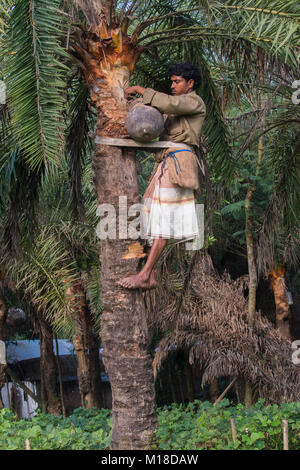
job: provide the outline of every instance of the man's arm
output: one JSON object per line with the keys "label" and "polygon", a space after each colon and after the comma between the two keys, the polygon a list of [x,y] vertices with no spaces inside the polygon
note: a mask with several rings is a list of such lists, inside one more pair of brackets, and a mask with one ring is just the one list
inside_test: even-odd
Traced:
{"label": "man's arm", "polygon": [[145,92],[146,88],[139,86],[133,86],[124,90],[125,92],[125,96],[126,98],[133,97],[137,94],[141,94],[143,96]]}

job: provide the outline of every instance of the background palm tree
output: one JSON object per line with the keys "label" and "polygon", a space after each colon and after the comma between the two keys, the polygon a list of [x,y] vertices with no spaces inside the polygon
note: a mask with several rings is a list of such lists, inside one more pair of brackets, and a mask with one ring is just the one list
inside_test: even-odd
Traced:
{"label": "background palm tree", "polygon": [[[174,270],[174,255],[172,259],[173,263],[162,263],[161,274],[164,286],[151,295],[151,303],[150,324],[160,338],[156,347],[154,358],[154,368],[157,373],[166,358],[183,350],[188,352],[189,364],[196,365],[203,371],[202,384],[210,383],[218,377],[241,378],[252,385],[254,398],[260,397],[271,403],[280,403],[284,401],[299,401],[299,372],[297,366],[292,364],[290,342],[281,336],[280,332],[273,327],[271,323],[257,311],[255,324],[251,325],[247,322],[248,306],[244,293],[248,286],[248,276],[241,276],[233,281],[227,272],[220,275],[213,266],[211,258],[207,253],[203,253],[198,257],[188,284],[184,286],[186,277],[186,269],[182,253],[177,252],[178,264]],[[241,399],[245,400],[242,393]]]}
{"label": "background palm tree", "polygon": [[[63,337],[72,338],[78,360],[78,377],[83,407],[100,406],[99,323],[99,312],[101,308],[101,300],[99,278],[98,240],[93,230],[96,222],[96,213],[95,196],[91,197],[90,184],[84,184],[84,202],[89,205],[85,222],[76,221],[69,210],[68,199],[70,195],[68,181],[68,165],[66,160],[61,162],[60,172],[49,173],[45,176],[39,195],[39,202],[36,206],[36,217],[38,221],[39,233],[35,234],[34,241],[30,243],[26,229],[20,232],[22,256],[11,256],[11,251],[3,253],[2,260],[6,279],[14,282],[15,287],[25,294],[23,301],[31,303],[35,314],[33,321],[41,332],[41,374],[45,379],[42,388],[43,407],[45,411],[56,412],[61,411],[56,388],[56,363],[53,351],[53,332]],[[90,171],[88,175],[84,175],[83,182],[91,177]]]}

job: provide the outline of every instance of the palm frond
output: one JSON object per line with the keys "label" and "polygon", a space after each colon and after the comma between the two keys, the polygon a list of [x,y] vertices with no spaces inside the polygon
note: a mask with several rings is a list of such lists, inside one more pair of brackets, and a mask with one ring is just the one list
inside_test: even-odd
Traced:
{"label": "palm frond", "polygon": [[65,85],[64,76],[68,69],[60,60],[66,54],[60,45],[64,27],[59,9],[60,0],[31,0],[27,2],[20,0],[14,3],[14,7],[9,17],[8,30],[1,53],[7,85],[8,99],[11,109],[13,131],[21,146],[26,160],[32,169],[36,169],[47,163],[58,164],[62,154],[64,146],[62,113],[64,102],[63,92]]}
{"label": "palm frond", "polygon": [[[33,242],[36,226],[36,222],[35,218],[38,199],[38,192],[44,171],[44,167],[40,167],[39,171],[32,171],[26,164],[20,146],[16,145],[9,154],[8,160],[2,169],[4,170],[7,177],[5,188],[7,192],[3,196],[3,202],[6,206],[6,212],[3,221],[4,228],[2,234],[2,239],[4,251],[3,258],[16,257],[22,257],[22,233],[26,233],[27,242],[29,245]],[[2,172],[1,177],[5,176]]]}
{"label": "palm frond", "polygon": [[205,54],[200,43],[190,41],[188,44],[180,45],[172,45],[172,51],[167,47],[158,48],[158,57],[154,56],[144,55],[140,60],[132,79],[146,86],[150,86],[164,92],[169,93],[169,78],[166,74],[168,66],[174,63],[183,61],[192,62],[199,67],[201,75],[201,82],[199,90],[199,94],[205,102],[207,110],[206,117],[202,133],[203,137],[202,142],[209,153],[208,158],[210,165],[212,175],[220,180],[224,180],[229,185],[235,171],[235,163],[232,158],[232,153],[230,145],[230,135],[228,127],[224,121],[223,114],[220,105],[220,99],[217,88],[210,74],[209,66],[204,58]]}
{"label": "palm frond", "polygon": [[8,131],[8,127],[10,118],[9,111],[7,104],[0,104],[0,143],[2,146],[6,144],[4,142],[7,136]]}
{"label": "palm frond", "polygon": [[246,0],[239,2],[233,0],[221,5],[217,5],[215,10],[216,14],[224,13],[223,21],[228,25],[235,23],[240,28],[238,33],[240,37],[247,37],[258,44],[261,42],[270,43],[271,50],[276,54],[280,54],[286,62],[297,64],[297,60],[293,50],[299,43],[300,35],[300,11],[299,4],[293,1],[270,0],[257,0],[259,1]]}
{"label": "palm frond", "polygon": [[91,312],[91,318],[93,322],[93,328],[95,332],[99,335],[100,334],[101,326],[100,322],[101,318],[102,305],[101,300],[101,291],[100,270],[99,265],[95,264],[89,267],[88,272],[81,273],[81,279],[83,284],[87,299],[89,311]]}
{"label": "palm frond", "polygon": [[[18,233],[23,250],[23,256],[14,257],[6,256],[3,260],[8,267],[12,277],[17,279],[19,287],[24,290],[36,308],[43,314],[56,330],[70,336],[76,330],[76,315],[77,303],[69,305],[66,295],[67,289],[80,280],[85,280],[85,293],[89,301],[89,307],[93,315],[95,328],[99,328],[99,315],[101,307],[99,279],[99,265],[98,240],[95,232],[96,220],[96,201],[89,205],[85,224],[74,221],[70,215],[68,204],[68,167],[64,159],[65,164],[60,166],[60,170],[51,171],[47,169],[41,181],[39,204],[35,207],[39,224],[32,244],[28,244],[27,230],[22,230]],[[23,158],[20,163],[24,163]]]}
{"label": "palm frond", "polygon": [[[226,41],[243,44],[255,45],[262,50],[266,51],[269,55],[277,58],[293,67],[297,67],[296,49],[299,42],[300,31],[299,26],[299,7],[292,2],[274,1],[276,8],[256,8],[257,2],[246,0],[242,2],[233,1],[224,3],[218,2],[207,2],[206,8],[201,7],[197,1],[193,1],[189,4],[189,8],[183,9],[181,4],[177,2],[172,6],[167,2],[160,2],[160,6],[157,10],[158,15],[151,17],[146,17],[144,21],[136,27],[135,35],[139,35],[144,32],[139,38],[140,44],[147,48],[173,42],[181,42],[197,40],[207,43],[216,42],[222,43]],[[175,20],[182,19],[181,25]],[[271,2],[264,1],[265,5]]]}
{"label": "palm frond", "polygon": [[103,11],[103,2],[99,0],[74,0],[73,4],[74,3],[76,7],[82,11],[89,25],[97,26],[99,18],[99,17]]}
{"label": "palm frond", "polygon": [[113,26],[117,21],[117,12],[116,14],[117,0],[74,0],[73,2],[77,8],[77,9],[81,10],[84,15],[89,26],[96,27],[99,23],[99,19],[104,18],[107,26]]}
{"label": "palm frond", "polygon": [[85,211],[82,192],[82,183],[81,181],[83,166],[87,157],[92,151],[93,146],[89,133],[92,128],[93,123],[92,118],[92,114],[89,108],[89,92],[87,87],[84,83],[78,82],[72,89],[73,95],[68,114],[70,119],[70,123],[67,130],[66,148],[69,160],[70,194],[70,206],[75,219],[84,220],[85,215]]}
{"label": "palm frond", "polygon": [[1,45],[1,35],[4,34],[6,28],[10,10],[11,6],[12,8],[13,0],[2,0],[1,4],[0,5],[0,47]]}
{"label": "palm frond", "polygon": [[205,144],[209,153],[208,158],[210,165],[212,176],[220,181],[223,180],[229,185],[235,173],[236,165],[232,157],[232,150],[230,144],[230,134],[229,129],[225,122],[222,110],[220,104],[220,96],[215,83],[210,74],[209,65],[205,59],[205,52],[201,44],[193,42],[183,44],[183,57],[185,61],[192,62],[198,66],[201,74],[201,83],[199,93],[206,105],[207,111],[206,117],[203,128],[203,135],[205,138]]}
{"label": "palm frond", "polygon": [[206,256],[201,256],[195,269],[179,315],[176,316],[177,298],[170,290],[165,294],[166,286],[163,287],[159,293],[155,294],[157,299],[162,295],[159,305],[151,319],[165,333],[156,350],[154,361],[154,367],[156,372],[164,360],[168,355],[177,350],[182,349],[189,351],[189,362],[197,364],[204,373],[202,379],[204,384],[220,376],[239,376],[251,382],[257,395],[266,399],[270,402],[299,401],[299,375],[297,366],[293,365],[291,361],[291,343],[280,335],[278,331],[265,319],[258,313],[256,321],[254,326],[250,326],[247,320],[247,300],[244,293],[248,281],[247,277],[234,281],[225,273],[221,278],[215,271],[210,258]]}
{"label": "palm frond", "polygon": [[21,263],[14,264],[10,264],[10,270],[16,278],[18,288],[22,288],[31,301],[35,308],[44,315],[47,320],[53,325],[57,332],[62,332],[66,335],[70,335],[73,330],[72,318],[70,314],[70,307],[67,300],[66,295],[67,288],[78,279],[78,275],[75,264],[70,260],[68,252],[65,251],[59,242],[52,233],[49,233],[49,227],[44,227],[36,239],[34,249],[26,252],[24,258]]}

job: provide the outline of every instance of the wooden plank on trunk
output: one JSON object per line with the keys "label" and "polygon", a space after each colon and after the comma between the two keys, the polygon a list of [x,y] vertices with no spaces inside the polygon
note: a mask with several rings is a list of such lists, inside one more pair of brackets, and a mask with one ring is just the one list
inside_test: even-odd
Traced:
{"label": "wooden plank on trunk", "polygon": [[283,439],[284,449],[282,450],[289,450],[288,430],[288,421],[284,419],[282,420],[283,426]]}
{"label": "wooden plank on trunk", "polygon": [[121,147],[145,148],[153,149],[172,148],[181,148],[191,150],[193,149],[189,145],[182,143],[176,143],[169,141],[142,142],[139,142],[132,139],[114,138],[107,137],[101,136],[95,136],[95,143],[97,144]]}

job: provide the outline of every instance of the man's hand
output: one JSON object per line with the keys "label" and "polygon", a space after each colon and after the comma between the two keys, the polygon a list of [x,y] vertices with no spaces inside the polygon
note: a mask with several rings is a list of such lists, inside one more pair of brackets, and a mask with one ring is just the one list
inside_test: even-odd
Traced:
{"label": "man's hand", "polygon": [[139,94],[143,96],[146,89],[140,86],[133,86],[124,90],[126,100],[127,99],[133,99],[136,94]]}

